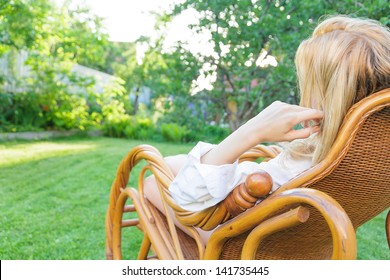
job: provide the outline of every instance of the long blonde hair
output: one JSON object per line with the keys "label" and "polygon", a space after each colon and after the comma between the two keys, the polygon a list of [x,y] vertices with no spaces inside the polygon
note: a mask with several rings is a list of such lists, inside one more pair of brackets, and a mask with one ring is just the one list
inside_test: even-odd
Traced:
{"label": "long blonde hair", "polygon": [[353,18],[344,16],[333,16],[325,20],[318,25],[310,38],[302,42],[297,51],[295,61],[301,98],[300,106],[319,109],[325,113],[321,125],[321,132],[305,140],[293,141],[288,148],[291,155],[305,155],[313,157],[313,163],[317,163],[323,159],[331,147],[347,111],[353,104],[374,92],[390,86],[390,30],[374,20]]}

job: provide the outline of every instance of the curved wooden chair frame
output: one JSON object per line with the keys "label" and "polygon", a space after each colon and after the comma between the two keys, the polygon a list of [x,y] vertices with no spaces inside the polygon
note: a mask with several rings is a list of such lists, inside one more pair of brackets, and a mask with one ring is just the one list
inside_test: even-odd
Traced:
{"label": "curved wooden chair frame", "polygon": [[[257,205],[258,196],[253,190],[267,183],[267,179],[261,174],[252,174],[247,182],[237,187],[225,200],[213,207],[197,212],[187,211],[178,206],[169,194],[168,188],[173,179],[173,175],[159,151],[152,146],[144,145],[133,148],[121,162],[111,188],[110,201],[106,217],[106,259],[122,259],[122,228],[136,226],[143,232],[144,238],[139,250],[138,259],[156,258],[161,259],[348,259],[355,259],[357,252],[355,230],[361,225],[390,207],[390,175],[388,171],[390,164],[390,89],[385,89],[368,97],[354,105],[345,118],[331,151],[323,161],[282,186]],[[151,171],[155,176],[163,202],[165,213],[158,211],[145,197],[143,191],[143,181],[147,171]],[[240,161],[261,158],[267,160],[276,156],[280,151],[279,147],[258,145],[241,156]],[[149,163],[141,171],[138,178],[138,189],[127,187],[131,170],[141,159]],[[196,227],[213,231],[207,244],[203,244]],[[137,212],[138,218],[124,221],[123,214],[127,212]],[[185,228],[186,234],[176,226],[169,208],[175,213],[176,218]],[[386,232],[390,248],[390,210],[386,220]],[[149,256],[151,250],[155,255]]]}

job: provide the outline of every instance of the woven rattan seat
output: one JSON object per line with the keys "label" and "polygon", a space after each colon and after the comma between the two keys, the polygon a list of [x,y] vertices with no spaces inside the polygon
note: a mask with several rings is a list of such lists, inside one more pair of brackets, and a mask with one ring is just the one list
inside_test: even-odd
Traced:
{"label": "woven rattan seat", "polygon": [[[144,234],[144,239],[139,252],[139,259],[146,259],[151,249],[159,259],[344,259],[356,259],[356,229],[390,207],[390,89],[385,89],[360,101],[352,107],[345,118],[334,144],[326,158],[318,164],[282,186],[263,201],[236,216],[224,201],[214,207],[195,213],[184,210],[177,206],[169,194],[168,188],[173,176],[160,153],[152,146],[139,146],[130,151],[121,163],[111,189],[110,202],[106,219],[107,247],[107,259],[121,259],[121,229],[127,226],[137,226]],[[189,234],[184,233],[175,226],[172,218],[161,213],[152,206],[143,195],[143,181],[145,170],[151,170],[155,176],[166,207],[171,207],[176,215],[177,219],[187,226]],[[241,156],[241,160],[253,160],[258,157],[268,159],[273,157],[279,152],[277,148],[259,145]],[[126,187],[132,167],[142,160],[147,161],[149,165],[144,168],[139,175],[138,189]],[[207,244],[203,244],[194,226],[210,229],[216,227]],[[136,211],[139,219],[129,220],[122,220],[123,212]],[[386,224],[386,231],[389,241],[390,220],[389,213]],[[133,204],[126,207],[127,200]]]}

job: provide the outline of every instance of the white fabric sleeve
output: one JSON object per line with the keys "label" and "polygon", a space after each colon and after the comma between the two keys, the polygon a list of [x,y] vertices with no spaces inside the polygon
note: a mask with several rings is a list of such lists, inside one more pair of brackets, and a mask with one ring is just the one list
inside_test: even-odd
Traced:
{"label": "white fabric sleeve", "polygon": [[193,211],[199,211],[215,205],[221,201],[232,191],[234,187],[244,182],[248,175],[257,171],[263,170],[270,174],[274,181],[272,191],[276,190],[280,186],[301,172],[308,168],[307,163],[303,164],[300,162],[287,163],[292,169],[281,168],[281,163],[279,156],[269,161],[260,164],[248,161],[240,163],[237,161],[231,164],[226,164],[218,166],[214,165],[204,164],[200,162],[201,157],[212,149],[214,145],[202,142],[200,142],[190,151],[186,162],[177,175],[170,186],[169,190],[173,198],[179,206],[186,210]]}
{"label": "white fabric sleeve", "polygon": [[312,157],[302,157],[295,159],[290,156],[285,154],[285,152],[281,152],[278,156],[266,162],[262,162],[258,165],[260,169],[267,172],[272,178],[273,182],[271,193],[278,189],[281,186],[292,179],[297,176],[301,173],[312,167]]}

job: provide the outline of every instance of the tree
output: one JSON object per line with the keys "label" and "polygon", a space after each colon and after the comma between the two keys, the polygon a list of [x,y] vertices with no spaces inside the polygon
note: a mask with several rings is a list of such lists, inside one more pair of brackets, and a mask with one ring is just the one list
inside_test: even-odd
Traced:
{"label": "tree", "polygon": [[95,15],[90,13],[89,9],[81,7],[70,8],[71,1],[65,1],[61,7],[57,7],[50,0],[14,0],[0,3],[0,56],[6,52],[13,50],[26,50],[31,54],[30,63],[35,59],[39,63],[47,58],[50,60],[48,64],[53,65],[57,63],[79,63],[95,69],[101,69],[105,67],[108,44],[108,36],[104,31],[102,24],[102,19]]}
{"label": "tree", "polygon": [[148,65],[141,66],[137,58],[136,45],[132,43],[128,45],[128,49],[123,52],[122,56],[125,60],[122,62],[114,62],[112,65],[115,75],[122,78],[125,83],[124,85],[128,93],[133,92],[135,93],[135,97],[134,102],[132,107],[133,109],[131,113],[134,115],[137,113],[138,107],[138,101],[141,87],[146,86],[146,81],[148,73]]}
{"label": "tree", "polygon": [[[389,6],[387,1],[379,0],[368,3],[361,1],[305,0],[301,1],[279,0],[273,1],[239,0],[212,0],[206,1],[188,0],[183,3],[177,4],[168,17],[175,17],[190,9],[196,11],[199,16],[199,22],[191,26],[192,31],[209,34],[209,42],[213,52],[205,54],[197,53],[195,58],[201,63],[192,63],[188,68],[194,67],[199,76],[211,77],[213,82],[210,88],[199,92],[196,97],[207,100],[208,108],[214,107],[214,111],[226,112],[229,125],[233,131],[273,100],[278,99],[293,103],[297,102],[299,98],[296,88],[295,69],[293,60],[295,51],[299,43],[309,35],[321,16],[328,14],[340,13],[367,16],[381,21],[388,24]],[[178,42],[174,51],[169,54],[171,59],[176,60],[184,57],[182,48],[183,42]],[[267,59],[276,58],[277,66],[273,67]],[[181,78],[188,78],[187,72],[181,72]],[[182,65],[184,61],[177,61],[177,65]],[[171,95],[177,95],[176,91],[172,91]]]}
{"label": "tree", "polygon": [[138,98],[142,87],[148,87],[152,89],[154,97],[187,96],[192,84],[192,80],[196,78],[196,74],[197,68],[195,64],[198,63],[194,56],[191,53],[178,50],[177,52],[167,53],[164,49],[162,37],[156,39],[141,37],[134,43],[129,44],[127,50],[122,53],[124,61],[113,63],[114,74],[124,80],[127,91],[135,94],[135,98],[133,106],[133,114],[137,114],[138,104]]}
{"label": "tree", "polygon": [[48,33],[46,30],[46,24],[47,18],[50,14],[51,8],[49,1],[45,0],[38,0],[34,1],[24,0],[15,0],[11,1],[5,0],[0,3],[0,56],[11,48],[19,49],[39,49],[41,43],[47,39]]}
{"label": "tree", "polygon": [[55,18],[55,28],[52,28],[52,35],[56,35],[56,41],[52,49],[52,53],[57,55],[61,53],[70,55],[70,59],[80,64],[97,70],[106,71],[108,67],[107,62],[107,56],[112,45],[108,40],[108,35],[103,26],[103,19],[92,13],[88,8],[81,6],[70,8],[71,1],[67,0],[62,6],[58,8],[57,16]]}

